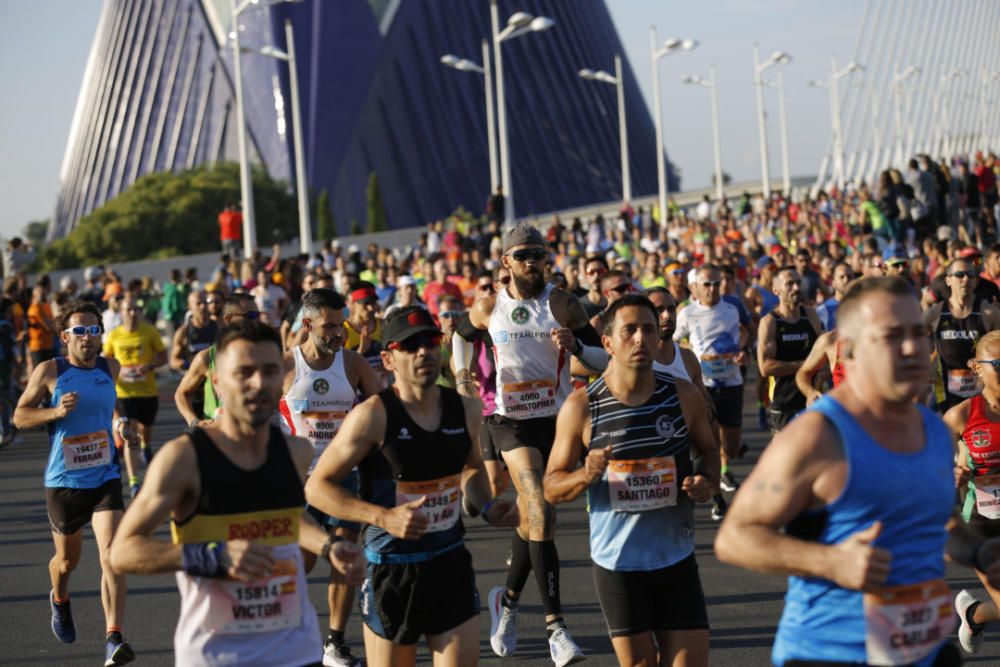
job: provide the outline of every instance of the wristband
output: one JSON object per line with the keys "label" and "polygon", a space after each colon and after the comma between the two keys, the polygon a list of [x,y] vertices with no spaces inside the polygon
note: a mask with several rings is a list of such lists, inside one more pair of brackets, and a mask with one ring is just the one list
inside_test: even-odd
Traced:
{"label": "wristband", "polygon": [[200,420],[197,418],[193,418],[189,424],[189,428],[193,429],[198,427]]}
{"label": "wristband", "polygon": [[225,544],[221,542],[201,542],[201,543],[184,544],[182,551],[182,569],[189,575],[198,577],[221,578],[225,576],[225,570],[221,561],[221,553]]}
{"label": "wristband", "polygon": [[129,479],[129,486],[132,487],[136,486],[140,484],[140,478],[136,476],[130,476]]}
{"label": "wristband", "polygon": [[496,503],[496,498],[494,498],[485,503],[482,508],[479,509],[479,514],[484,520],[491,525],[493,524],[487,519],[486,514],[492,507]]}

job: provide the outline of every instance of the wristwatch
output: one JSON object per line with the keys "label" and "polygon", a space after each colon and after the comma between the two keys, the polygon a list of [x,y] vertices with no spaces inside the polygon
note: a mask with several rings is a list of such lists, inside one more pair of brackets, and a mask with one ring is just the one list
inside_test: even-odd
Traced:
{"label": "wristwatch", "polygon": [[198,427],[200,420],[197,418],[193,418],[189,424],[189,428],[193,429]]}
{"label": "wristwatch", "polygon": [[115,428],[121,430],[121,426],[127,426],[130,420],[126,417],[120,417],[115,420],[114,425]]}

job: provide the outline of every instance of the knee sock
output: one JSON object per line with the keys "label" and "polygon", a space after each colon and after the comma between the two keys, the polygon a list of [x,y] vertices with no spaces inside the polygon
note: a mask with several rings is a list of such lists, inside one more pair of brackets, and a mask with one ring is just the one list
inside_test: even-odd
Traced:
{"label": "knee sock", "polygon": [[544,541],[529,541],[529,548],[532,566],[546,615],[554,615],[559,616],[561,612],[561,606],[559,588],[559,560],[556,546],[553,540]]}
{"label": "knee sock", "polygon": [[[511,542],[512,557],[506,585],[508,591],[512,591],[519,596],[525,585],[532,568],[532,560],[529,551],[529,542],[523,539],[515,532]],[[514,601],[509,599],[505,593],[504,601]]]}

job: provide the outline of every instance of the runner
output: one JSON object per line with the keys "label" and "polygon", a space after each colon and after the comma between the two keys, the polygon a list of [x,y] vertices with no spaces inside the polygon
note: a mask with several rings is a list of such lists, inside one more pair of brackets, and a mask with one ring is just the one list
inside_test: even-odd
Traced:
{"label": "runner", "polygon": [[[735,305],[720,299],[721,273],[715,265],[705,264],[698,271],[695,288],[698,298],[678,313],[674,340],[689,339],[692,348],[699,360],[705,384],[712,398],[718,423],[718,437],[722,447],[720,485],[723,491],[735,491],[739,485],[728,467],[729,461],[738,458],[742,445],[741,437],[743,394],[743,380],[739,367],[745,354],[743,350],[749,333],[740,323],[740,314]],[[725,516],[727,505],[722,494],[715,494],[711,515],[714,520],[720,520]]]}
{"label": "runner", "polygon": [[189,315],[175,333],[172,343],[170,362],[171,368],[177,371],[186,371],[197,353],[213,344],[217,335],[218,325],[209,316],[208,299],[206,294],[203,290],[197,289],[191,291],[187,299]]}
{"label": "runner", "polygon": [[[505,585],[492,588],[487,599],[491,614],[491,647],[498,656],[512,655],[516,650],[516,613],[519,597],[533,569],[543,605],[551,657],[559,667],[584,658],[565,627],[559,593],[559,558],[554,540],[555,512],[544,498],[542,479],[555,431],[555,416],[571,389],[568,360],[571,352],[591,370],[602,372],[608,358],[579,301],[569,293],[545,284],[543,274],[548,255],[542,235],[532,226],[521,223],[508,230],[503,239],[502,264],[510,270],[512,282],[494,296],[477,301],[469,313],[472,325],[480,329],[488,329],[495,346],[497,377],[496,413],[490,419],[489,427],[494,443],[501,451],[518,494],[521,523],[511,542],[512,559]],[[457,382],[468,378],[468,369],[456,367],[469,354],[455,354]],[[458,385],[464,396],[474,398],[476,393],[470,382]]]}
{"label": "runner", "polygon": [[802,306],[802,282],[798,271],[793,267],[783,267],[775,276],[774,285],[780,300],[779,305],[770,313],[761,318],[758,336],[758,365],[761,375],[769,380],[769,394],[768,423],[772,433],[777,433],[806,406],[806,398],[798,389],[795,382],[795,375],[808,355],[816,339],[822,332],[822,325],[813,309]]}
{"label": "runner", "polygon": [[70,574],[78,565],[83,546],[83,526],[91,523],[99,550],[101,569],[101,596],[106,625],[105,665],[119,665],[133,661],[136,655],[123,637],[126,588],[125,578],[111,571],[109,551],[124,509],[120,471],[120,454],[114,446],[112,433],[118,433],[126,443],[125,456],[134,456],[138,441],[117,403],[114,384],[121,367],[117,360],[100,357],[101,313],[90,302],[75,302],[64,309],[56,323],[61,342],[67,349],[67,356],[40,362],[34,369],[14,413],[15,426],[22,430],[44,425],[48,428],[51,449],[45,475],[46,504],[56,551],[48,566],[52,587],[49,597],[52,616],[51,623],[53,634],[63,643],[73,643],[77,636],[70,604],[69,584]]}
{"label": "runner", "polygon": [[[977,344],[975,358],[970,364],[982,383],[982,391],[949,410],[944,416],[944,421],[959,438],[958,445],[959,491],[965,494],[962,518],[982,540],[1000,536],[1000,504],[997,493],[1000,489],[1000,379],[1000,331],[993,331],[984,335]],[[956,596],[955,605],[960,621],[958,636],[961,647],[968,653],[977,653],[982,645],[985,625],[999,620],[1000,588],[991,585],[985,573],[977,568],[976,573],[986,589],[989,598],[982,603],[967,590],[963,590]]]}
{"label": "runner", "polygon": [[[277,330],[256,321],[243,320],[222,329],[218,341],[218,391],[228,408],[216,423],[204,428],[197,427],[164,445],[148,469],[145,488],[126,513],[110,556],[116,571],[143,574],[175,572],[181,597],[181,611],[174,637],[175,663],[186,666],[237,664],[296,666],[319,664],[322,656],[317,617],[308,595],[302,548],[327,559],[350,580],[361,579],[358,547],[323,533],[303,510],[305,501],[302,485],[315,450],[306,439],[285,436],[269,422],[277,406],[283,376],[281,340]],[[171,520],[172,543],[152,536],[168,516]],[[253,489],[254,493],[233,493],[233,489]]]}
{"label": "runner", "polygon": [[937,666],[958,665],[957,649],[944,641],[954,626],[944,568],[945,546],[956,563],[990,566],[998,575],[996,541],[989,547],[953,520],[952,443],[947,427],[930,410],[914,401],[925,388],[929,371],[929,343],[916,298],[907,282],[894,278],[874,278],[853,283],[839,307],[838,320],[847,371],[844,383],[815,403],[806,413],[775,436],[738,494],[715,541],[716,554],[724,562],[762,572],[790,575],[789,588],[773,651],[774,665],[825,665],[837,663]]}
{"label": "runner", "polygon": [[810,351],[795,375],[795,381],[798,389],[806,399],[806,405],[810,405],[831,388],[836,388],[843,382],[844,370],[840,345],[837,339],[837,329],[825,332],[817,338]]}
{"label": "runner", "polygon": [[[166,348],[159,333],[154,326],[144,321],[135,297],[127,293],[121,302],[120,310],[123,324],[108,333],[103,345],[103,353],[105,357],[116,359],[122,367],[116,382],[116,392],[123,408],[125,417],[138,425],[142,458],[147,464],[152,456],[152,431],[159,405],[156,369],[167,362]],[[129,470],[129,484],[134,498],[140,482],[136,471]]]}
{"label": "runner", "polygon": [[381,359],[382,345],[382,321],[377,316],[379,307],[377,294],[374,285],[365,281],[356,281],[351,286],[348,294],[349,310],[349,317],[344,323],[346,337],[344,345],[346,349],[359,352],[381,376],[385,374]]}
{"label": "runner", "polygon": [[710,395],[704,385],[700,364],[696,355],[690,350],[679,345],[673,338],[676,328],[677,305],[672,295],[666,288],[655,287],[647,290],[645,295],[653,305],[658,317],[659,339],[654,353],[653,370],[667,373],[674,377],[692,382],[702,393],[708,407],[708,411],[714,424],[714,406]]}
{"label": "runner", "polygon": [[605,301],[605,309],[590,317],[590,324],[597,331],[603,330],[605,317],[611,304],[625,295],[633,292],[635,288],[628,274],[619,270],[613,270],[604,274],[600,279],[601,293]]}
{"label": "runner", "polygon": [[[307,471],[311,473],[321,454],[336,434],[344,418],[354,405],[358,394],[369,397],[382,389],[381,380],[360,354],[343,349],[343,311],[345,304],[342,297],[331,289],[315,289],[306,293],[302,300],[301,308],[303,329],[308,332],[307,341],[285,353],[283,395],[279,403],[279,409],[289,433],[307,438],[314,447],[314,458]],[[345,642],[344,634],[353,598],[353,587],[334,569],[328,586],[329,630],[324,646],[324,665],[360,665]],[[311,507],[309,512],[328,532],[355,543],[361,526],[330,517]],[[342,484],[354,494],[358,493],[357,474],[353,471]],[[312,564],[307,556],[307,570],[311,570]]]}
{"label": "runner", "polygon": [[[367,663],[374,667],[403,667],[416,664],[416,643],[424,635],[436,665],[462,667],[478,663],[479,645],[478,615],[480,606],[471,559],[464,545],[459,494],[467,496],[466,504],[495,526],[518,524],[515,506],[491,498],[476,439],[481,417],[479,401],[462,398],[454,391],[435,384],[440,372],[440,332],[427,310],[413,306],[397,310],[385,321],[383,363],[395,379],[392,385],[350,411],[333,443],[324,452],[306,486],[308,503],[335,517],[367,524],[364,539],[369,565],[361,596]],[[358,465],[364,497],[359,499],[341,484]]]}
{"label": "runner", "polygon": [[836,328],[836,314],[839,303],[842,300],[848,286],[853,279],[853,272],[848,264],[841,262],[834,267],[831,284],[834,294],[816,309],[824,330],[830,331]]}
{"label": "runner", "polygon": [[[216,345],[213,343],[207,348],[197,353],[177,388],[174,397],[176,406],[181,415],[190,428],[209,425],[216,416],[221,403],[215,391],[213,382],[216,368]],[[223,324],[228,326],[244,319],[256,320],[260,315],[250,294],[240,293],[227,296],[223,305]]]}
{"label": "runner", "polygon": [[[694,555],[693,502],[708,502],[719,475],[719,453],[702,395],[692,384],[654,369],[654,351],[660,340],[654,304],[641,295],[624,295],[609,308],[603,341],[614,361],[604,375],[586,389],[573,392],[559,412],[555,441],[545,476],[545,498],[554,504],[571,501],[587,490],[590,521],[590,544],[597,593],[616,655],[621,665],[708,666],[709,642],[707,611]],[[701,460],[696,468],[692,462],[692,454]]]}
{"label": "runner", "polygon": [[934,387],[938,410],[943,413],[978,392],[977,376],[967,363],[974,357],[974,344],[987,332],[1000,328],[1000,311],[986,302],[981,303],[977,311],[974,307],[974,291],[978,276],[972,263],[964,259],[956,259],[949,263],[945,272],[947,285],[951,290],[949,300],[933,304],[924,312],[925,322],[932,334],[935,345],[936,361],[934,372]]}

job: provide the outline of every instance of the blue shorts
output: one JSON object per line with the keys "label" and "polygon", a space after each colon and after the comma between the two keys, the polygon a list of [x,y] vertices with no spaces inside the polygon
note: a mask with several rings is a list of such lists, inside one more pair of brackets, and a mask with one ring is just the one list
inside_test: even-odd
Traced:
{"label": "blue shorts", "polygon": [[[332,532],[332,529],[341,528],[359,534],[361,530],[361,525],[356,522],[342,520],[331,516],[314,507],[307,505],[305,510],[328,532]],[[359,492],[359,475],[357,470],[352,470],[347,477],[340,482],[340,486],[357,496]]]}

